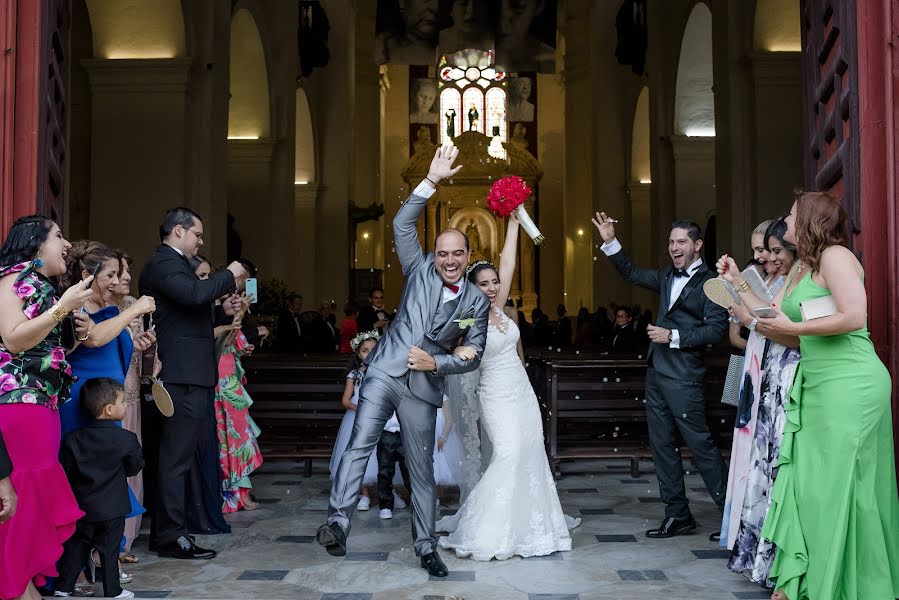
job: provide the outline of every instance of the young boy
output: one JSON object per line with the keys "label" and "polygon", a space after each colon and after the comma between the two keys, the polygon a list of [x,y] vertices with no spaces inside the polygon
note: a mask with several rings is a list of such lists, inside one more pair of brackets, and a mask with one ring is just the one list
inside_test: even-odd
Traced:
{"label": "young boy", "polygon": [[62,442],[60,459],[79,505],[85,516],[77,522],[75,534],[64,544],[64,552],[60,564],[55,596],[70,597],[81,569],[88,560],[91,548],[97,548],[102,562],[104,597],[133,598],[135,594],[120,587],[118,561],[119,550],[125,524],[125,517],[131,510],[126,478],[140,472],[144,464],[141,447],[135,435],[115,424],[124,418],[126,410],[123,384],[109,378],[94,378],[84,382],[80,396],[83,408],[96,419],[87,426],[66,435]]}
{"label": "young boy", "polygon": [[406,465],[404,449],[400,432],[400,426],[395,413],[386,423],[377,446],[378,477],[379,517],[383,519],[392,519],[395,498],[398,503],[396,508],[404,508],[405,504],[399,496],[395,496],[393,489],[393,482],[397,462],[399,464],[402,477],[407,489],[411,492],[410,478]]}

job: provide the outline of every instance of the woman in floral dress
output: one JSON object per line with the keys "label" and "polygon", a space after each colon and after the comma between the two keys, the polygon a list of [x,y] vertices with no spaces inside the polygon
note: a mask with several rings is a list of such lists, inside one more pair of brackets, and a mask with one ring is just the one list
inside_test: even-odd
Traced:
{"label": "woman in floral dress", "polygon": [[[784,433],[785,409],[800,358],[799,350],[769,340],[763,363],[759,388],[760,398],[757,413],[738,531],[734,541],[728,567],[731,571],[743,574],[753,581],[771,589],[774,585],[768,578],[775,552],[773,544],[760,536],[771,502],[771,493],[777,474],[777,462]],[[773,223],[766,234],[765,247],[769,254],[769,260],[776,265],[781,276],[792,280],[796,266],[796,246],[783,239],[788,228],[782,219]],[[755,318],[747,311],[735,308],[741,319]]]}
{"label": "woman in floral dress", "polygon": [[91,294],[90,279],[71,287],[59,298],[53,279],[66,271],[65,257],[72,246],[64,238],[58,225],[43,216],[20,218],[13,224],[0,251],[0,408],[0,427],[13,468],[9,481],[19,498],[16,515],[0,525],[0,598],[36,600],[42,598],[34,585],[44,585],[46,578],[57,576],[56,563],[62,553],[62,544],[74,533],[76,521],[83,515],[58,460],[60,441],[59,405],[69,397],[73,375],[62,345],[62,322],[72,311],[80,309]]}
{"label": "woman in floral dress", "polygon": [[238,327],[231,334],[231,341],[227,343],[219,360],[219,379],[215,395],[215,403],[223,495],[223,513],[232,513],[242,509],[255,510],[259,505],[250,498],[251,483],[248,476],[261,466],[263,461],[257,439],[261,431],[248,413],[252,402],[244,386],[246,379],[240,358],[252,353],[253,347]]}

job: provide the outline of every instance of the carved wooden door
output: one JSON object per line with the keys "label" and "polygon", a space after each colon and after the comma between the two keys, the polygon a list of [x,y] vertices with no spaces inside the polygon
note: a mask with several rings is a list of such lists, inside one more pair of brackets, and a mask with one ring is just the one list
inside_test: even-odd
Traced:
{"label": "carved wooden door", "polygon": [[68,86],[70,66],[70,37],[71,9],[70,0],[43,0],[40,71],[42,75],[39,97],[40,107],[37,172],[37,212],[52,218],[63,228],[63,209],[66,191],[66,162],[68,109]]}
{"label": "carved wooden door", "polygon": [[[802,54],[805,152],[804,163],[806,188],[810,190],[831,190],[844,197],[844,205],[850,216],[854,234],[860,234],[859,122],[858,77],[856,35],[856,0],[801,0],[802,26]],[[858,249],[859,237],[853,236],[852,245]]]}
{"label": "carved wooden door", "polygon": [[70,0],[11,0],[0,3],[0,117],[0,228],[4,233],[16,218],[36,212],[50,216],[62,225],[66,175],[67,89],[69,66]]}

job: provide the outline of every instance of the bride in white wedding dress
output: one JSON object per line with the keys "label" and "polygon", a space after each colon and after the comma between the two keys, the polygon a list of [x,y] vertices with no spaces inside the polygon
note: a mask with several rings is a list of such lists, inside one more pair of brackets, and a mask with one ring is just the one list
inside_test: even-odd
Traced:
{"label": "bride in white wedding dress", "polygon": [[[580,524],[580,519],[572,519],[563,513],[545,452],[542,420],[537,399],[517,350],[520,334],[517,324],[502,311],[508,297],[515,268],[519,222],[513,215],[510,219],[498,273],[492,264],[481,261],[469,266],[469,284],[474,284],[486,294],[491,302],[487,341],[482,358],[476,386],[477,406],[463,412],[461,421],[469,423],[469,439],[462,441],[469,461],[478,448],[472,450],[471,437],[477,437],[476,419],[480,416],[481,426],[492,447],[491,462],[469,493],[463,480],[459,482],[464,502],[455,515],[445,517],[436,524],[436,530],[451,533],[439,539],[439,546],[454,550],[457,556],[483,561],[508,559],[513,556],[541,556],[572,549],[569,530]],[[466,404],[464,398],[451,398],[454,404]]]}

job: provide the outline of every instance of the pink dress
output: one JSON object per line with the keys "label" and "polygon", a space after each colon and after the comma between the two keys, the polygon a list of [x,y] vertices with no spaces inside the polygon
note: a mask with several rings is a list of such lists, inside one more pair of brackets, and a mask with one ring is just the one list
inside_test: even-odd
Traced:
{"label": "pink dress", "polygon": [[[63,553],[62,544],[74,533],[77,520],[83,516],[58,459],[61,431],[58,404],[68,398],[72,380],[71,371],[60,343],[61,329],[58,325],[48,336],[32,349],[13,355],[0,344],[0,429],[13,465],[11,481],[18,498],[17,511],[13,518],[0,526],[0,598],[7,599],[22,596],[30,581],[42,586],[47,578],[57,576],[56,563]],[[12,288],[24,302],[23,310],[29,319],[35,318],[56,304],[53,284],[35,270],[31,262],[0,269],[0,277],[15,273],[20,273]]]}

